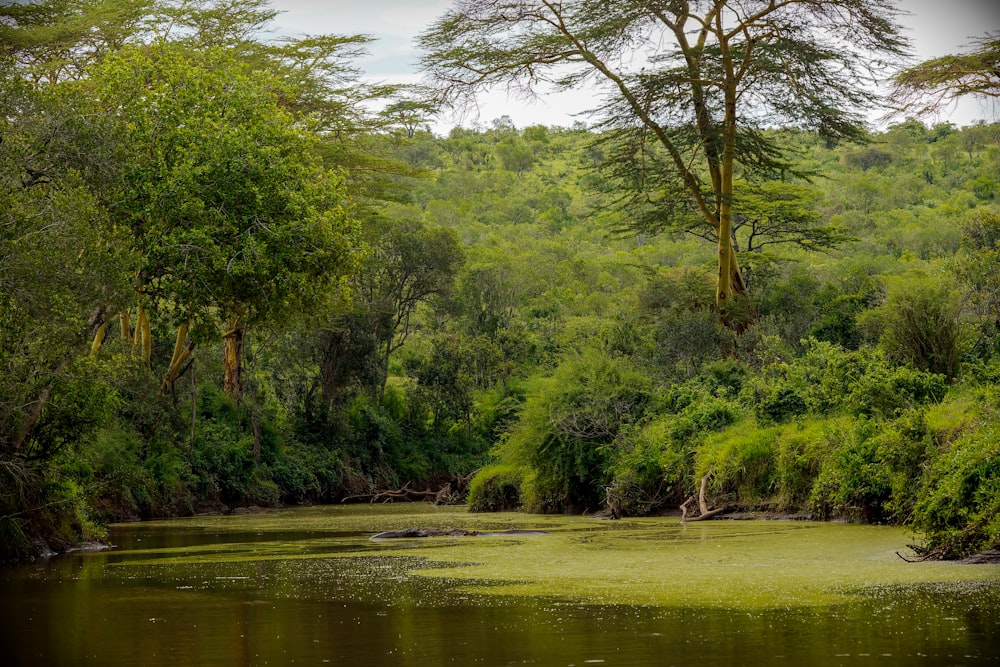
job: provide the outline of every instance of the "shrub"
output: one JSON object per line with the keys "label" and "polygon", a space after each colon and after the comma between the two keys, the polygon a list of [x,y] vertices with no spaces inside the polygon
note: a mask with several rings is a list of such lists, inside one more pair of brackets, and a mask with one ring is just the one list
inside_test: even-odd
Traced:
{"label": "shrub", "polygon": [[519,467],[499,464],[484,467],[472,480],[469,487],[468,502],[469,509],[474,512],[491,512],[512,511],[520,508],[522,504],[522,487],[527,470]]}
{"label": "shrub", "polygon": [[961,344],[960,314],[961,302],[957,289],[949,280],[913,272],[886,280],[886,297],[881,306],[864,314],[863,323],[878,334],[881,343],[893,360],[912,364],[920,370],[943,375],[950,381],[957,376],[960,362]]}
{"label": "shrub", "polygon": [[745,384],[744,398],[753,405],[755,414],[761,423],[780,423],[805,414],[819,415],[845,413],[893,418],[910,408],[942,400],[947,390],[947,382],[944,376],[893,363],[879,349],[863,348],[857,351],[847,351],[835,345],[810,339],[803,342],[803,355],[790,361],[776,361],[763,368],[760,374]]}
{"label": "shrub", "polygon": [[531,508],[549,511],[571,511],[597,508],[604,503],[603,490],[610,478],[609,465],[611,454],[624,428],[641,420],[652,397],[651,382],[624,358],[610,356],[602,351],[590,350],[565,359],[550,378],[538,380],[530,389],[519,419],[498,451],[502,463],[530,467],[536,474],[530,486],[536,504]]}
{"label": "shrub", "polygon": [[720,433],[709,435],[696,454],[696,477],[711,474],[711,487],[715,493],[737,498],[738,503],[746,507],[759,506],[773,494],[777,480],[778,436],[781,430],[774,428],[756,429],[752,423],[741,423]]}
{"label": "shrub", "polygon": [[673,437],[675,416],[664,416],[646,423],[634,433],[625,436],[612,465],[613,477],[608,487],[607,496],[608,505],[620,516],[644,516],[666,505],[679,505],[685,499],[687,484],[693,476],[693,449],[689,442]]}
{"label": "shrub", "polygon": [[276,461],[268,466],[270,477],[280,491],[281,501],[285,503],[326,502],[332,501],[338,496],[345,472],[342,452],[318,447],[309,447],[295,443],[282,448],[281,455]]}
{"label": "shrub", "polygon": [[796,511],[807,508],[810,494],[824,462],[843,427],[841,420],[812,420],[810,421],[797,421],[781,427],[778,434],[778,449],[775,474],[775,485],[773,501],[776,509]]}
{"label": "shrub", "polygon": [[825,461],[813,489],[810,499],[817,514],[824,518],[841,516],[873,523],[889,522],[901,523],[909,519],[924,466],[930,455],[932,442],[922,412],[915,410],[890,423],[866,417],[858,419]]}
{"label": "shrub", "polygon": [[997,422],[992,422],[961,438],[933,460],[929,468],[928,482],[921,488],[915,504],[912,525],[927,536],[929,549],[937,555],[948,558],[961,557],[991,548],[1000,548],[1000,429]]}
{"label": "shrub", "polygon": [[850,405],[857,414],[880,415],[890,417],[910,408],[943,400],[947,390],[947,384],[944,376],[916,370],[903,366],[894,366],[884,363],[877,363],[877,358],[865,368],[865,373],[850,384],[845,396],[845,404]]}

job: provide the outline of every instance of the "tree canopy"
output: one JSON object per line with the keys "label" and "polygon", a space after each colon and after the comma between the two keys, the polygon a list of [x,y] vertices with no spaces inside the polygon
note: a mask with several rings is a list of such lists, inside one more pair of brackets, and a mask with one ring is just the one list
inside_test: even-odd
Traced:
{"label": "tree canopy", "polygon": [[892,79],[893,89],[891,96],[895,106],[894,115],[919,117],[931,114],[965,96],[973,96],[987,99],[1000,97],[1000,38],[990,35],[977,39],[966,53],[952,54],[928,60],[898,72]]}

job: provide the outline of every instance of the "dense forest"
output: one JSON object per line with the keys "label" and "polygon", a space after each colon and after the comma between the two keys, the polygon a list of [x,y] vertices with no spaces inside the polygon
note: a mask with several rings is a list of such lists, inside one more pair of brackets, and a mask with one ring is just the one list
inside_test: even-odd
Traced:
{"label": "dense forest", "polygon": [[265,3],[50,1],[0,8],[0,558],[23,557],[99,539],[107,522],[261,506],[367,500],[383,491],[405,489],[481,511],[582,512],[627,516],[672,512],[701,490],[716,508],[912,526],[930,555],[955,558],[1000,544],[1000,123],[962,127],[901,119],[885,129],[832,139],[808,128],[762,128],[758,137],[791,157],[766,180],[734,177],[731,238],[745,293],[737,308],[718,305],[717,240],[682,218],[666,228],[647,223],[627,182],[619,133],[601,125],[517,128],[506,118],[439,137],[426,130],[434,108],[404,88],[365,85],[353,65],[365,37],[313,37],[276,41],[259,37],[274,13]]}

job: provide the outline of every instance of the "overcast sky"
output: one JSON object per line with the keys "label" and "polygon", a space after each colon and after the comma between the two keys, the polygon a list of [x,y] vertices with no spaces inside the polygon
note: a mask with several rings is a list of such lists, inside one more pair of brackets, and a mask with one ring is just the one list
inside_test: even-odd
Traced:
{"label": "overcast sky", "polygon": [[[279,32],[290,34],[366,34],[376,38],[376,42],[368,45],[369,56],[359,63],[369,79],[397,83],[418,82],[417,65],[419,55],[414,38],[452,5],[452,0],[272,0],[272,5],[282,12],[274,23]],[[961,51],[972,39],[1000,30],[1000,4],[995,0],[901,0],[899,6],[910,15],[902,17],[918,60]],[[574,115],[594,104],[593,96],[582,91],[552,96],[530,103],[507,98],[503,92],[496,92],[481,101],[478,119],[473,115],[443,119],[435,132],[446,132],[454,124],[472,125],[477,120],[485,124],[504,114],[508,114],[519,128],[534,124],[571,126],[575,120],[587,121],[586,117]],[[991,122],[1000,120],[1000,107],[968,98],[955,110],[938,119],[964,125],[981,119]]]}

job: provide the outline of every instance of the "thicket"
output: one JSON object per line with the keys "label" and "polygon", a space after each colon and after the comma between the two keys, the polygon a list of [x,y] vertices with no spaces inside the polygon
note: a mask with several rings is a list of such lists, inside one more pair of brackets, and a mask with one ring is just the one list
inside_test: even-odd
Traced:
{"label": "thicket", "polygon": [[[4,52],[0,110],[0,557],[21,557],[99,537],[107,521],[219,511],[239,506],[332,502],[405,486],[434,489],[476,471],[467,500],[475,510],[611,511],[620,516],[674,511],[707,475],[712,502],[739,509],[911,525],[936,555],[959,556],[999,544],[1000,214],[1000,124],[956,127],[906,122],[871,135],[867,144],[828,145],[807,131],[774,131],[796,150],[800,167],[820,175],[811,183],[778,181],[768,197],[746,194],[746,226],[787,214],[831,235],[834,247],[815,253],[795,244],[741,246],[752,323],[738,334],[720,326],[713,293],[714,247],[691,234],[613,234],[625,228],[613,179],[598,169],[608,145],[587,126],[515,128],[507,119],[437,137],[424,130],[419,104],[373,120],[309,78],[301,88],[265,90],[265,77],[243,92],[256,108],[272,110],[260,132],[300,146],[285,131],[309,117],[309,174],[291,201],[256,191],[228,154],[212,178],[238,177],[245,199],[224,202],[251,212],[228,222],[252,221],[239,242],[188,220],[215,220],[210,192],[188,197],[164,177],[154,184],[176,226],[155,242],[135,230],[150,213],[115,190],[128,149],[108,127],[70,113],[71,104],[94,103],[80,79],[63,86],[34,73],[51,55],[44,40]],[[268,215],[287,221],[289,210],[309,211],[310,229],[282,228],[289,256],[326,241],[333,256],[324,280],[244,260],[255,252],[281,259],[252,238]],[[345,64],[337,42],[252,54],[279,75],[314,48],[327,48],[327,64]],[[152,261],[171,249],[196,264],[202,242],[232,254],[184,275]],[[181,54],[201,48],[197,11],[176,55],[179,69],[223,66]],[[232,342],[239,331],[239,393],[232,392]],[[236,267],[257,289],[212,277]],[[263,21],[264,3],[250,3],[242,21]],[[127,67],[108,82],[126,88]],[[158,161],[136,161],[131,166],[153,169]]]}

